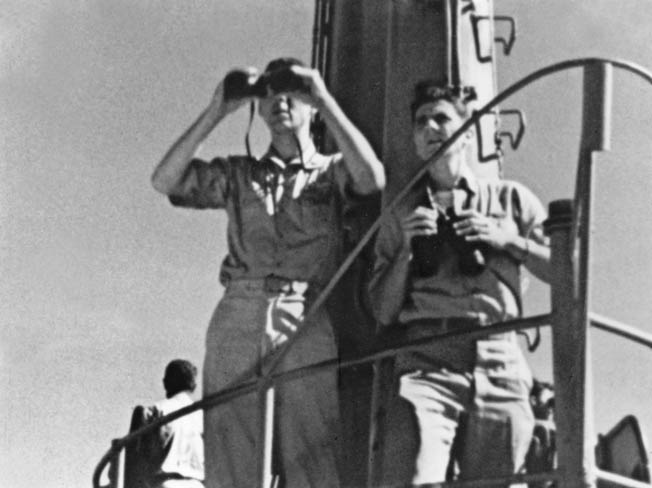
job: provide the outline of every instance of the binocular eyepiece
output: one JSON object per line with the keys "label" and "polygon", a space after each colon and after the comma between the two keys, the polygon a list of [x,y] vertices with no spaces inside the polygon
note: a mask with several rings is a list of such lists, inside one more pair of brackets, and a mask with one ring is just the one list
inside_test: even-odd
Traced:
{"label": "binocular eyepiece", "polygon": [[440,215],[437,222],[438,233],[434,235],[412,237],[411,244],[413,259],[413,272],[419,277],[427,277],[435,275],[439,268],[441,246],[447,242],[457,255],[459,271],[466,276],[476,276],[486,269],[486,260],[485,253],[487,249],[487,244],[467,242],[463,236],[458,236],[452,225],[463,219],[457,216],[451,208],[446,216]]}
{"label": "binocular eyepiece", "polygon": [[239,70],[235,70],[228,73],[224,79],[223,86],[225,100],[231,100],[250,97],[262,98],[268,95],[268,88],[273,94],[285,92],[301,91],[308,92],[309,88],[304,83],[303,79],[297,75],[288,67],[269,72],[265,72],[252,82],[250,74],[245,71]]}

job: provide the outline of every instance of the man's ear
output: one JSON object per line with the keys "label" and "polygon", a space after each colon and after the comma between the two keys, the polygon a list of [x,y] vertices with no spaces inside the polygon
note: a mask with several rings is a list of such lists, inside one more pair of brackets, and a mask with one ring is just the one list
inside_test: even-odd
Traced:
{"label": "man's ear", "polygon": [[465,133],[463,137],[466,145],[470,144],[475,142],[476,136],[476,130],[475,126],[471,126]]}
{"label": "man's ear", "polygon": [[319,113],[317,108],[313,106],[311,106],[310,115],[310,123],[311,133],[317,124],[318,118],[318,113]]}
{"label": "man's ear", "polygon": [[466,147],[473,139],[475,133],[474,133],[473,129],[469,129],[464,133],[460,139],[461,143],[462,146]]}

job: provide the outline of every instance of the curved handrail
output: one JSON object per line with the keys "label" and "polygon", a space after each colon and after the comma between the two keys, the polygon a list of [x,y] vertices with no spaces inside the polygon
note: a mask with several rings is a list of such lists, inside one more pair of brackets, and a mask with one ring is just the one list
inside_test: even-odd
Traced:
{"label": "curved handrail", "polygon": [[[390,357],[400,351],[418,349],[434,340],[443,343],[450,342],[462,337],[473,339],[488,335],[497,334],[549,325],[551,314],[541,314],[535,316],[498,323],[477,329],[454,331],[432,337],[426,337],[404,342],[399,345],[381,345],[365,355],[343,360],[336,357],[285,371],[272,374],[270,378],[273,383],[283,383],[299,379],[311,373],[318,373],[328,369],[351,367]],[[118,440],[122,447],[141,435],[145,434],[169,422],[203,408],[221,405],[240,395],[253,392],[257,386],[257,380],[251,380],[236,387],[225,389],[158,419],[151,423]]]}
{"label": "curved handrail", "polygon": [[[271,375],[270,382],[276,384],[289,382],[328,370],[357,366],[378,360],[394,356],[399,351],[418,349],[434,341],[444,344],[463,337],[471,339],[481,338],[488,335],[528,329],[549,325],[551,320],[551,314],[541,314],[534,316],[498,323],[478,329],[454,331],[448,333],[404,342],[399,345],[382,345],[365,355],[344,360],[336,357],[308,365],[295,368]],[[231,388],[224,389],[158,419],[136,430],[121,438],[114,440],[110,449],[99,462],[93,477],[94,487],[99,487],[99,478],[107,463],[122,449],[139,437],[155,430],[163,425],[201,409],[219,406],[241,395],[254,392],[258,388],[257,379],[252,379],[247,382]]]}
{"label": "curved handrail", "polygon": [[652,348],[652,334],[642,332],[631,326],[622,323],[613,319],[592,312],[589,315],[591,327],[593,327],[622,337],[646,346]]}
{"label": "curved handrail", "polygon": [[[607,63],[637,75],[652,84],[652,73],[637,64],[617,59],[593,57],[562,61],[540,69],[514,83],[497,95],[469,118],[435,153],[429,161],[421,166],[404,186],[382,210],[381,214],[371,225],[353,249],[347,256],[306,312],[304,320],[305,326],[299,329],[275,354],[265,369],[264,376],[256,377],[255,372],[260,370],[259,364],[250,370],[241,375],[221,390],[205,397],[201,400],[168,415],[122,438],[114,440],[112,446],[101,459],[93,473],[93,487],[98,488],[101,475],[110,460],[128,444],[138,437],[152,431],[164,424],[200,409],[216,406],[257,389],[259,381],[273,382],[282,381],[298,371],[293,370],[282,374],[276,373],[276,369],[295,343],[311,325],[310,320],[323,305],[330,294],[378,229],[382,221],[390,211],[394,209],[425,174],[433,161],[437,160],[482,117],[503,101],[540,78],[562,71],[598,63]],[[474,332],[464,331],[450,336],[471,336]],[[326,367],[321,363],[298,369],[322,368]],[[351,364],[338,361],[340,367]],[[388,355],[395,354],[395,348]],[[495,325],[510,325],[509,323]]]}

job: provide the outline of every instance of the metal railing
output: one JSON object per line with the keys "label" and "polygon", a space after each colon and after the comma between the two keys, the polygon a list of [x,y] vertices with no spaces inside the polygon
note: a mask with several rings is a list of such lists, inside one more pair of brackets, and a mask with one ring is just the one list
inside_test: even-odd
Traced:
{"label": "metal railing", "polygon": [[[385,206],[381,215],[370,227],[305,313],[303,327],[275,353],[273,358],[242,374],[221,391],[205,396],[202,400],[166,416],[124,437],[114,440],[109,451],[102,457],[93,474],[93,487],[100,488],[101,473],[109,466],[110,488],[118,488],[120,453],[129,443],[171,421],[201,409],[210,409],[243,395],[257,391],[261,395],[268,395],[275,385],[294,380],[326,370],[344,368],[372,362],[436,341],[448,342],[462,337],[473,339],[496,333],[548,325],[552,326],[553,346],[553,366],[555,379],[559,467],[553,472],[505,477],[500,480],[515,483],[556,479],[559,488],[573,488],[590,485],[599,479],[634,488],[651,485],[634,481],[595,469],[592,460],[592,414],[589,400],[591,390],[588,357],[588,327],[592,326],[615,333],[652,348],[652,337],[631,327],[589,312],[590,230],[593,196],[592,167],[594,152],[607,149],[609,140],[612,71],[614,67],[636,74],[652,84],[652,73],[632,63],[606,58],[582,58],[560,62],[536,71],[508,87],[469,118],[436,152],[432,159],[440,158],[454,142],[501,102],[535,81],[557,72],[577,68],[584,68],[583,126],[578,171],[574,200],[553,202],[546,230],[550,236],[552,252],[551,313],[497,324],[477,330],[452,333],[376,350],[366,356],[343,361],[337,358],[280,373],[276,370],[295,342],[310,328],[313,317],[378,229],[384,216],[397,206],[426,172],[429,165],[424,164],[394,198]],[[266,434],[260,442],[260,486],[267,486],[271,440]],[[486,486],[499,480],[498,479],[444,483],[440,486],[460,487]],[[261,413],[262,425],[268,425],[272,414],[269,401]],[[573,376],[567,374],[570,367],[574,372]]]}

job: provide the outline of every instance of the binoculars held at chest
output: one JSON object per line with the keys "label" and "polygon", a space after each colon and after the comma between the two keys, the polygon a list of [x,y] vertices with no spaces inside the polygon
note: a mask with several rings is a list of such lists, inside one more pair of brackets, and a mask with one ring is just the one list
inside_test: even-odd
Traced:
{"label": "binoculars held at chest", "polygon": [[416,236],[412,238],[411,244],[413,259],[413,271],[417,276],[424,277],[432,276],[437,273],[440,264],[442,247],[448,244],[458,257],[458,266],[460,273],[466,276],[476,276],[486,269],[486,244],[467,242],[463,236],[458,235],[452,225],[463,219],[454,213],[453,209],[449,209],[445,215],[440,213],[437,223],[437,234],[424,236]]}

